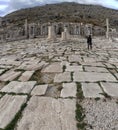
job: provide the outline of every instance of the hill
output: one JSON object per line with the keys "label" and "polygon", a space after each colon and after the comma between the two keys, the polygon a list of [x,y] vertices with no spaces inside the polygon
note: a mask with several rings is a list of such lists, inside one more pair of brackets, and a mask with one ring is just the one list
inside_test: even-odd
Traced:
{"label": "hill", "polygon": [[118,24],[118,10],[109,9],[101,6],[93,5],[82,5],[82,4],[63,2],[65,3],[55,4],[48,4],[44,6],[33,7],[33,8],[22,9],[9,14],[4,17],[3,18],[3,19],[7,19],[9,23],[14,23],[23,24],[24,20],[27,18],[29,23],[34,22],[46,23],[47,22],[76,22],[91,23],[95,25],[96,25],[100,26],[105,27],[105,19],[108,18],[110,19],[110,23],[111,27],[115,27],[116,28]]}

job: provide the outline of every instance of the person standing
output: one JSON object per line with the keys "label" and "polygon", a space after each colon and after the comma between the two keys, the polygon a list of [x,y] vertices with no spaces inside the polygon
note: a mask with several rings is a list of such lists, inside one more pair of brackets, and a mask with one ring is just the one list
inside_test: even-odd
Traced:
{"label": "person standing", "polygon": [[87,38],[87,40],[88,50],[91,49],[92,51],[92,38],[90,34]]}

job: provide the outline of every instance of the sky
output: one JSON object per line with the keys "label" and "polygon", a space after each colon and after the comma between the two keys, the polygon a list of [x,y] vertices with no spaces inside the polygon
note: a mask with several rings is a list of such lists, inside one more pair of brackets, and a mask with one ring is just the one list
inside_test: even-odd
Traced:
{"label": "sky", "polygon": [[65,2],[74,2],[84,4],[88,4],[101,5],[105,7],[114,9],[118,10],[118,0],[0,0],[0,16],[3,16],[11,12],[24,8],[32,7],[37,6],[48,4],[56,3]]}

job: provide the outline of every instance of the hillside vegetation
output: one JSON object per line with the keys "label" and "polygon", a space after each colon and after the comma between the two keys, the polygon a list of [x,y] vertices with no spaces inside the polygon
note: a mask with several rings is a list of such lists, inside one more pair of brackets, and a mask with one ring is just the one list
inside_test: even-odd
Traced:
{"label": "hillside vegetation", "polygon": [[5,16],[4,19],[6,19],[11,23],[16,23],[22,24],[27,17],[29,23],[34,22],[46,23],[47,22],[76,22],[91,23],[95,25],[96,25],[100,26],[105,27],[105,19],[108,18],[110,19],[110,26],[113,27],[117,27],[118,25],[118,10],[116,10],[105,8],[100,6],[92,5],[85,5],[74,3],[69,3],[66,2],[58,4],[53,4],[42,6],[35,7],[31,8],[23,9],[16,11]]}

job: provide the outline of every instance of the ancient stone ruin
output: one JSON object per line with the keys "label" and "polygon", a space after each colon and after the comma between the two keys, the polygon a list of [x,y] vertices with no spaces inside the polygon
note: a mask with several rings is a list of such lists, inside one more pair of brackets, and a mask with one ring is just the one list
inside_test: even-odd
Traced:
{"label": "ancient stone ruin", "polygon": [[[67,39],[69,38],[67,38],[70,34],[71,37],[75,36],[73,37],[85,36],[89,34],[96,35],[94,36],[101,35],[105,35],[106,30],[102,28],[97,26],[94,26],[91,24],[75,23],[59,22],[56,23],[56,22],[49,24],[51,23],[42,23],[44,24],[38,23],[28,23],[27,18],[24,22],[24,25],[20,26],[12,24],[9,24],[6,19],[6,21],[2,21],[2,19],[0,19],[0,42],[15,41],[13,40],[29,39],[39,37],[47,37],[49,39],[56,39],[56,35],[58,37],[62,37],[62,40]],[[66,29],[68,32],[65,31],[65,27]],[[67,34],[68,36],[66,36]]]}

